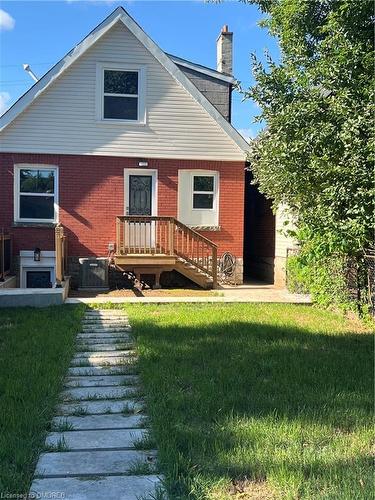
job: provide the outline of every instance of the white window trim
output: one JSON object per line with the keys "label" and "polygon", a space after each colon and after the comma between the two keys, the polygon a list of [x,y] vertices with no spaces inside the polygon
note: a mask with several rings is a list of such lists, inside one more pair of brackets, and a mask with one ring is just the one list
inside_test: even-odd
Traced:
{"label": "white window trim", "polygon": [[[58,168],[56,165],[34,164],[23,163],[14,165],[14,222],[37,223],[57,223],[58,221],[58,173]],[[52,170],[55,172],[54,179],[54,191],[53,195],[54,199],[54,219],[20,218],[20,172],[22,169],[35,170]],[[36,194],[28,193],[32,196],[39,196]],[[46,193],[40,193],[41,197]]]}
{"label": "white window trim", "polygon": [[[96,64],[96,121],[105,124],[111,124],[144,125],[146,124],[146,67],[141,65],[135,66],[112,62],[102,62]],[[116,119],[104,118],[104,70],[121,71],[130,71],[138,73],[138,120]],[[113,94],[114,96],[123,97],[135,97],[135,95],[119,94]],[[105,95],[113,95],[108,93]]]}
{"label": "white window trim", "polygon": [[[192,172],[191,180],[192,186],[192,196],[191,194],[192,211],[208,211],[213,212],[217,211],[218,203],[217,204],[218,190],[218,177],[216,172],[209,172],[205,173],[199,172]],[[203,177],[201,176],[208,177],[213,177],[214,180],[213,191],[194,191],[194,177]],[[194,208],[194,194],[213,194],[213,204],[212,208]]]}

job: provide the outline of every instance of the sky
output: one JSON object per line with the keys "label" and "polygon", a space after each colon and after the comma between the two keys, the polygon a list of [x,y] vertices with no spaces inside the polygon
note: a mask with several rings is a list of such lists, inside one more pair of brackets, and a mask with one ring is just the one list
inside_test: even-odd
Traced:
{"label": "sky", "polygon": [[[274,59],[278,60],[279,52],[276,40],[269,35],[265,29],[257,26],[262,15],[256,7],[235,1],[225,1],[221,3],[211,3],[198,0],[192,1],[154,1],[132,0],[125,1],[101,0],[76,0],[34,1],[0,0],[0,115],[22,95],[34,82],[21,66],[26,62],[39,78],[45,73],[74,46],[118,6],[122,5],[147,33],[164,51],[209,67],[216,68],[216,40],[222,26],[226,23],[234,34],[234,76],[240,81],[243,88],[247,88],[254,83],[252,75],[250,54],[254,53],[263,61],[266,49]],[[243,102],[241,94],[233,92],[232,123],[246,138],[254,138],[262,125],[253,122],[254,118],[259,112],[257,105],[249,100]]]}

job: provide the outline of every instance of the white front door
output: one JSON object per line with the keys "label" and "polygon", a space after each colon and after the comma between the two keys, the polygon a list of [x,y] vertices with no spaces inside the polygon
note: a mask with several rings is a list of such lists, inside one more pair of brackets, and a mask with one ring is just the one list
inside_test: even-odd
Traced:
{"label": "white front door", "polygon": [[[125,215],[134,216],[155,216],[157,213],[157,170],[128,169],[124,169],[124,199]],[[155,222],[136,222],[130,223],[125,227],[125,235],[127,242],[127,246],[139,249],[143,248],[148,249],[154,247],[155,243]]]}

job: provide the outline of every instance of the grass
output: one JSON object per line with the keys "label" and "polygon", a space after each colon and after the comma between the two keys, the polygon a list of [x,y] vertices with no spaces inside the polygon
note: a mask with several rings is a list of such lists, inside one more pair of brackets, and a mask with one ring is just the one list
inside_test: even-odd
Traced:
{"label": "grass", "polygon": [[158,458],[169,489],[170,497],[174,499],[325,499],[366,499],[374,497],[370,442],[373,437],[372,359],[373,345],[369,328],[334,313],[307,306],[259,304],[174,305],[126,305],[138,344],[140,372],[146,395],[145,399],[159,453]]}
{"label": "grass", "polygon": [[0,310],[0,484],[0,493],[25,494],[29,487],[39,452],[43,450],[46,431],[49,427],[68,366],[74,350],[75,334],[79,330],[80,320],[84,310],[81,306],[60,306],[42,309],[20,308]]}

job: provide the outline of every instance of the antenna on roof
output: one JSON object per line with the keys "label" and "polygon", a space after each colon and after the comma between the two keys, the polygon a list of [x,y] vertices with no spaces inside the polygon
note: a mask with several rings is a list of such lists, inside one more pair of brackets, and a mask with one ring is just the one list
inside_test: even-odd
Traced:
{"label": "antenna on roof", "polygon": [[29,65],[30,64],[23,64],[23,69],[29,74],[32,79],[36,82],[39,80],[37,76],[35,74],[31,69]]}

